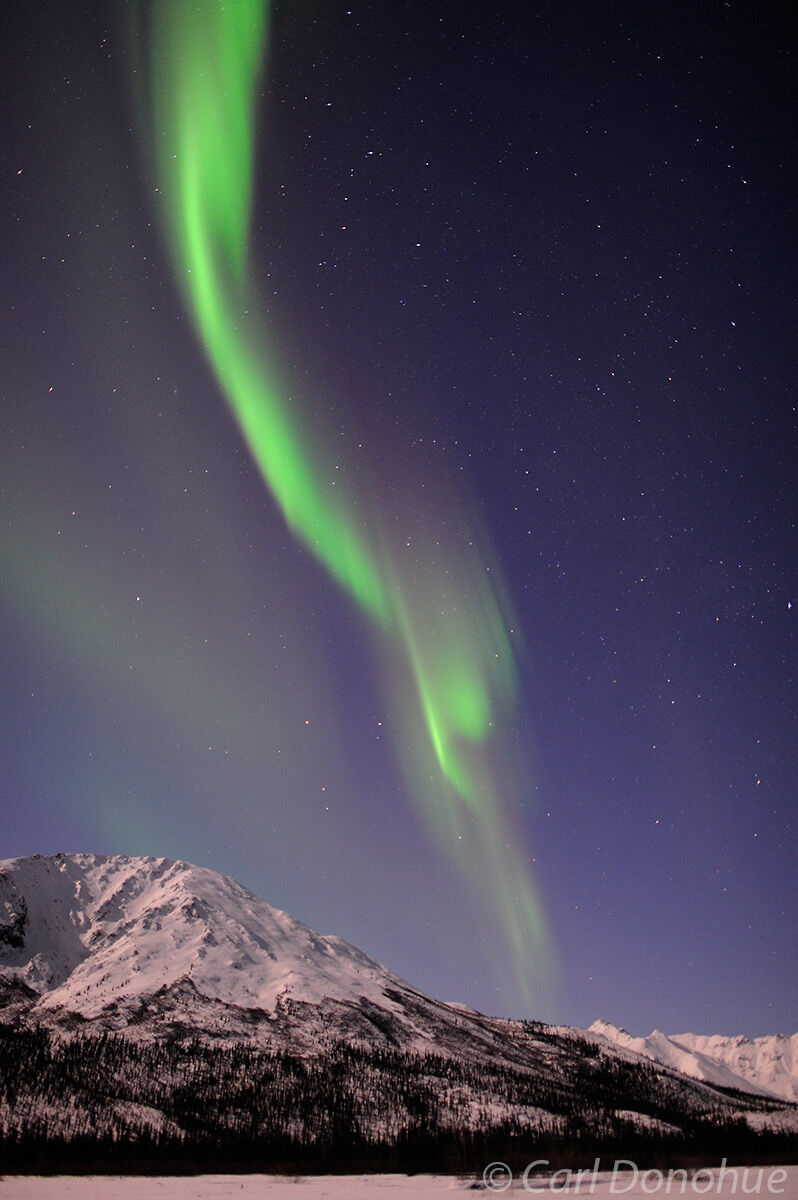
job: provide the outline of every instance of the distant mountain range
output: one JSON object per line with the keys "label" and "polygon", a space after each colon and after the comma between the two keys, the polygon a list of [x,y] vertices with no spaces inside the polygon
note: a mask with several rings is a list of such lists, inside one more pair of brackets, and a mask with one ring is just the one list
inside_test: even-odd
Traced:
{"label": "distant mountain range", "polygon": [[756,1094],[798,1102],[798,1033],[791,1036],[779,1034],[753,1039],[737,1036],[679,1034],[670,1036],[655,1030],[649,1037],[635,1038],[626,1031],[600,1019],[592,1024],[587,1031],[605,1039],[610,1043],[636,1052],[655,1061],[672,1067],[692,1077],[727,1088],[743,1089]]}
{"label": "distant mountain range", "polygon": [[434,1000],[340,938],[319,935],[222,874],[165,859],[61,854],[0,861],[0,1145],[23,1168],[32,1154],[78,1169],[106,1154],[110,1163],[175,1160],[236,1153],[235,1163],[325,1162],[338,1152],[372,1165],[406,1165],[410,1152],[437,1166],[469,1154],[519,1155],[548,1144],[554,1153],[594,1146],[665,1146],[675,1156],[750,1142],[759,1156],[783,1157],[796,1132],[796,1037],[757,1039],[653,1035],[640,1040],[603,1021],[587,1031],[487,1017],[465,1007]]}

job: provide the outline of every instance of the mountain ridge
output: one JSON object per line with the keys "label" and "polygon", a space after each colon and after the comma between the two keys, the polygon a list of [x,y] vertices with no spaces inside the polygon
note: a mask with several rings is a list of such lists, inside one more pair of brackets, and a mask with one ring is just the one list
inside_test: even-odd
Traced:
{"label": "mountain ridge", "polygon": [[198,1153],[234,1166],[341,1161],[396,1167],[409,1146],[427,1165],[501,1158],[547,1147],[554,1154],[639,1147],[689,1158],[711,1146],[725,1154],[746,1144],[749,1153],[781,1159],[798,1131],[798,1107],[764,1093],[729,1089],[662,1063],[601,1033],[500,1018],[432,998],[340,938],[321,935],[216,871],[169,859],[60,854],[0,861],[0,1150],[24,1165],[31,1153],[71,1168],[112,1161],[117,1165],[168,1162],[195,1168]]}
{"label": "mountain ridge", "polygon": [[791,1035],[777,1034],[752,1039],[742,1036],[678,1034],[669,1036],[656,1029],[646,1037],[635,1037],[621,1028],[603,1019],[592,1023],[587,1032],[687,1074],[722,1087],[744,1089],[760,1095],[777,1097],[792,1102],[798,1101],[798,1034]]}
{"label": "mountain ridge", "polygon": [[[67,1007],[88,1018],[97,1016],[108,1004],[150,993],[189,977],[207,998],[271,1010],[280,996],[296,995],[308,1002],[364,996],[383,999],[382,981],[403,985],[399,977],[341,938],[321,936],[290,915],[270,905],[231,878],[191,863],[163,858],[60,854],[7,860],[0,863],[0,933],[0,976],[19,979],[41,995],[41,1008]],[[25,895],[15,909],[13,892],[36,892],[35,907]],[[20,944],[21,922],[26,922],[24,944]]]}
{"label": "mountain ridge", "polygon": [[[501,1061],[551,1072],[550,1054],[530,1046],[529,1029],[536,1026],[569,1042],[594,1041],[630,1061],[652,1061],[710,1086],[748,1091],[752,1096],[794,1100],[795,1075],[768,1073],[762,1065],[768,1054],[760,1052],[752,1075],[741,1070],[747,1040],[692,1035],[693,1046],[656,1032],[646,1039],[636,1038],[608,1022],[595,1022],[587,1031],[486,1016],[458,1003],[436,1001],[340,937],[321,935],[225,875],[183,861],[164,858],[59,853],[0,861],[0,1020],[65,1028],[104,1028],[140,1038],[170,1038],[193,1035],[229,1042],[244,1040],[309,1056],[341,1035],[370,1046],[388,1046],[412,1053],[436,1051],[487,1061]],[[720,1051],[730,1041],[738,1048],[735,1062],[723,1061]]]}

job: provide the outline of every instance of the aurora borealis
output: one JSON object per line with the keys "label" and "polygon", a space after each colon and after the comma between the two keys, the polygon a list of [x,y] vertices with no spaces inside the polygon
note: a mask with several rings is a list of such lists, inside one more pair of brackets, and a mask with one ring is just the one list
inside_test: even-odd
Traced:
{"label": "aurora borealis", "polygon": [[[631,1026],[753,1032],[789,1024],[788,949],[791,804],[790,602],[784,262],[776,253],[785,192],[779,140],[783,59],[764,20],[714,6],[684,25],[656,13],[580,14],[545,5],[492,18],[463,6],[209,5],[170,3],[16,11],[4,101],[7,120],[2,485],[4,855],[71,848],[174,855],[222,869],[318,929],[343,935],[433,993],[491,1009],[586,1024],[600,1014]],[[730,1010],[732,962],[749,964]],[[747,108],[730,82],[747,72]]]}
{"label": "aurora borealis", "polygon": [[373,618],[385,621],[387,601],[371,551],[354,529],[354,519],[318,481],[320,467],[309,454],[289,402],[280,395],[280,385],[255,345],[269,332],[263,320],[246,336],[238,325],[259,304],[247,265],[256,118],[255,93],[266,27],[266,4],[242,2],[229,7],[169,3],[152,7],[153,119],[145,142],[157,146],[157,173],[175,248],[176,271],[216,375],[262,475],[293,530]]}
{"label": "aurora borealis", "polygon": [[[150,47],[152,118],[144,139],[157,145],[157,177],[173,245],[176,271],[210,362],[262,476],[292,530],[397,647],[403,651],[409,671],[390,671],[390,694],[401,692],[403,676],[409,676],[406,730],[423,722],[434,759],[425,781],[416,766],[426,756],[418,737],[406,737],[398,753],[415,764],[405,775],[423,816],[471,877],[481,873],[499,926],[505,930],[518,982],[524,990],[532,977],[551,973],[543,917],[530,872],[514,850],[507,794],[502,796],[489,746],[500,705],[514,690],[515,663],[501,602],[485,577],[488,566],[472,554],[469,560],[437,542],[434,556],[417,552],[410,568],[399,559],[387,531],[391,522],[369,502],[367,520],[357,521],[354,505],[344,503],[340,487],[333,497],[321,455],[308,450],[299,413],[280,394],[275,369],[255,347],[267,339],[268,326],[262,314],[244,334],[241,321],[262,309],[247,265],[259,70],[268,11],[264,0],[243,0],[228,7],[175,1],[151,6],[152,24],[142,23]],[[453,522],[453,538],[463,537],[462,517]],[[427,511],[424,524],[436,527],[436,513]]]}

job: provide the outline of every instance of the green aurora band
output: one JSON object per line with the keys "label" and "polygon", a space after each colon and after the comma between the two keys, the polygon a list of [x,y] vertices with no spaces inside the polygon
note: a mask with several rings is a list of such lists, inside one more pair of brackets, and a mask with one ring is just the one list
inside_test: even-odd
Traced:
{"label": "green aurora band", "polygon": [[[151,0],[149,27],[137,35],[147,45],[148,133],[177,278],[209,362],[264,481],[296,537],[306,545],[369,619],[390,680],[385,697],[392,704],[399,759],[424,819],[499,915],[523,986],[550,970],[548,943],[540,903],[511,818],[516,781],[509,778],[497,740],[497,717],[512,710],[516,688],[515,658],[507,630],[511,620],[488,580],[493,579],[468,536],[441,552],[440,542],[429,537],[409,570],[371,503],[367,509],[327,484],[323,448],[313,444],[264,350],[267,327],[248,263],[258,89],[270,14],[265,0],[237,0],[223,5],[212,0]],[[434,513],[422,517],[429,527],[437,522]]]}

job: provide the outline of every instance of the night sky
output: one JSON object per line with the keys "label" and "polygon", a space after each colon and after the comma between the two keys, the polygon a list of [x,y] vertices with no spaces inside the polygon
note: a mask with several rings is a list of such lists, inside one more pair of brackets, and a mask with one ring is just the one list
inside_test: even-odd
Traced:
{"label": "night sky", "polygon": [[[227,873],[323,933],[338,933],[431,994],[495,1013],[585,1025],[601,1015],[632,1030],[756,1035],[796,1029],[794,628],[798,609],[794,541],[793,54],[770,7],[732,3],[499,4],[274,2],[257,90],[246,269],[252,302],[229,326],[252,350],[307,446],[308,478],[265,439],[301,501],[315,490],[332,529],[348,528],[376,566],[380,598],[354,596],[268,483],[203,344],[170,219],[169,101],[153,114],[144,27],[129,4],[8,4],[3,14],[0,381],[0,857],[76,850],[180,857]],[[484,695],[470,704],[470,671],[479,669]],[[240,184],[221,151],[217,179]]]}

